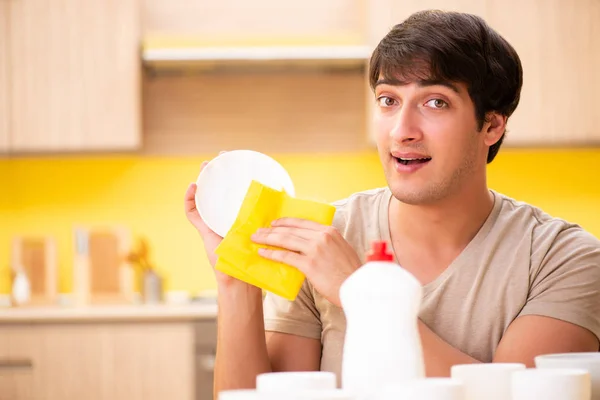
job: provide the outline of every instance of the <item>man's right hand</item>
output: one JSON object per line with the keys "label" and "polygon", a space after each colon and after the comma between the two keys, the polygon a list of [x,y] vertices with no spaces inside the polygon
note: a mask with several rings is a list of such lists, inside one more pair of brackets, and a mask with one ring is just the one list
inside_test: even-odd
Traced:
{"label": "man's right hand", "polygon": [[[217,255],[215,254],[215,250],[223,238],[217,234],[208,227],[202,219],[196,207],[195,198],[197,187],[196,183],[191,183],[188,188],[185,194],[184,205],[185,213],[187,218],[197,230],[200,234],[202,238],[207,256],[211,265],[214,267],[217,261]],[[219,271],[215,270],[215,276],[219,285],[224,284],[226,285],[238,280]],[[201,170],[209,163],[206,161],[202,163]]]}

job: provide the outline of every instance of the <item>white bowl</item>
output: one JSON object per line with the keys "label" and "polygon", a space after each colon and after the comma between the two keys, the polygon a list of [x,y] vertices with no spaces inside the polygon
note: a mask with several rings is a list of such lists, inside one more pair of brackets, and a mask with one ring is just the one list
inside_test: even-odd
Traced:
{"label": "white bowl", "polygon": [[253,389],[236,389],[230,390],[221,391],[218,396],[218,400],[278,400],[275,394],[263,393],[259,392]]}
{"label": "white bowl", "polygon": [[542,355],[535,357],[534,361],[537,368],[580,368],[586,370],[590,373],[592,389],[592,400],[600,400],[600,353],[596,352],[581,352],[577,353],[563,353]]}
{"label": "white bowl", "polygon": [[591,382],[589,372],[583,369],[563,368],[529,368],[521,371],[515,371],[512,375],[512,400],[529,400],[533,399],[556,400],[590,400],[591,392]]}
{"label": "white bowl", "polygon": [[336,376],[333,372],[319,371],[298,371],[294,372],[276,372],[259,374],[256,379],[256,389],[260,392],[292,392],[296,393],[301,392],[332,390],[336,389]]}
{"label": "white bowl", "polygon": [[377,396],[377,400],[417,399],[422,400],[463,400],[467,397],[464,385],[461,381],[453,378],[441,378],[422,378],[404,381],[397,383],[386,385]]}
{"label": "white bowl", "polygon": [[331,389],[308,391],[294,391],[290,390],[283,392],[278,391],[272,392],[259,391],[254,389],[238,389],[236,390],[220,391],[218,398],[220,400],[303,400],[358,400],[358,397],[341,389]]}
{"label": "white bowl", "polygon": [[459,364],[451,366],[451,377],[459,381],[464,385],[465,393],[465,400],[477,400],[481,399],[490,400],[501,400],[510,399],[511,395],[512,385],[511,387],[512,375],[514,372],[527,369],[524,363],[479,363],[477,364]]}
{"label": "white bowl", "polygon": [[246,194],[253,180],[276,190],[284,190],[289,196],[295,196],[295,191],[293,183],[287,171],[276,161],[267,155],[252,150],[235,150],[220,154],[208,163],[202,170],[197,179],[197,189],[195,199],[197,210],[208,227],[222,238],[228,233],[236,219]]}

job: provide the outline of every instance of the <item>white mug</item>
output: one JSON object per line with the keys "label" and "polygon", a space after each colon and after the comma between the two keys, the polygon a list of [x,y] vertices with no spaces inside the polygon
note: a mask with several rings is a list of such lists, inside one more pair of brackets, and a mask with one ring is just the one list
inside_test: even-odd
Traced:
{"label": "white mug", "polygon": [[455,365],[451,367],[451,377],[461,381],[465,387],[465,400],[503,400],[510,399],[511,392],[512,372],[526,369],[523,363],[480,363],[478,364],[465,364]]}
{"label": "white mug", "polygon": [[358,398],[352,394],[340,389],[324,390],[292,391],[292,390],[284,392],[278,391],[268,392],[260,391],[253,389],[240,389],[236,390],[229,390],[220,392],[219,395],[218,400],[280,400],[284,399],[289,400],[358,400]]}
{"label": "white mug", "polygon": [[420,399],[418,400],[465,400],[465,388],[463,383],[453,378],[426,378],[422,379],[409,380],[404,382],[387,386],[376,396],[376,400]]}
{"label": "white mug", "polygon": [[218,400],[278,400],[278,395],[271,393],[263,393],[259,392],[254,389],[238,389],[234,390],[227,390],[219,392]]}
{"label": "white mug", "polygon": [[591,400],[591,381],[589,372],[582,369],[550,368],[544,369],[533,368],[514,372],[512,376],[512,400],[528,400],[532,399],[555,400]]}
{"label": "white mug", "polygon": [[564,353],[541,355],[534,358],[536,367],[541,369],[550,368],[570,368],[585,369],[590,373],[591,383],[591,396],[592,400],[600,400],[600,353],[596,352],[583,352],[579,353]]}
{"label": "white mug", "polygon": [[331,390],[336,389],[336,376],[333,372],[319,371],[307,371],[305,372],[275,372],[259,374],[256,379],[256,389],[260,392],[287,392],[314,391]]}

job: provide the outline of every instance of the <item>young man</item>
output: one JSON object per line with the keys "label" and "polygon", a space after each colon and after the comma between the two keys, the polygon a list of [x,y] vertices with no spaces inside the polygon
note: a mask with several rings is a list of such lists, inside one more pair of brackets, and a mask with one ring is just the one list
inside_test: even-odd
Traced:
{"label": "young man", "polygon": [[[269,371],[328,370],[340,373],[345,321],[338,294],[341,283],[362,264],[372,240],[385,239],[392,245],[398,264],[416,276],[425,287],[419,322],[427,376],[448,376],[453,364],[488,362],[522,362],[531,367],[535,356],[544,353],[598,351],[600,331],[600,241],[577,226],[550,216],[532,206],[511,199],[487,188],[485,166],[495,158],[505,133],[506,121],[518,105],[522,81],[521,63],[514,49],[481,19],[468,14],[428,11],[417,13],[392,29],[374,51],[370,66],[370,79],[377,106],[375,121],[378,149],[389,187],[355,194],[336,204],[337,210],[333,227],[287,218],[255,234],[254,241],[283,248],[278,251],[265,251],[262,256],[293,265],[308,277],[296,301],[290,302],[269,294],[262,305],[261,290],[217,272],[219,312],[219,325],[215,391],[254,386],[256,374]],[[221,239],[205,227],[194,207],[194,184],[186,192],[186,215],[201,233],[210,261],[215,264],[214,248]]]}

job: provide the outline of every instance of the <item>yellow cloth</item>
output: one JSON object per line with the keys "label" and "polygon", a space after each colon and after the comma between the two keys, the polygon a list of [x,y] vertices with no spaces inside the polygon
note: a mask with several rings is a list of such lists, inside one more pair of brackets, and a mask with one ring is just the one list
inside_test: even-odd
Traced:
{"label": "yellow cloth", "polygon": [[215,251],[219,258],[214,268],[231,276],[290,300],[295,299],[306,277],[298,270],[292,266],[266,259],[258,254],[258,248],[263,247],[272,247],[259,245],[251,241],[251,236],[260,228],[270,227],[274,220],[284,217],[290,217],[311,220],[326,225],[332,225],[335,210],[334,206],[309,200],[293,198],[283,191],[278,191],[253,181],[250,186],[234,224]]}

